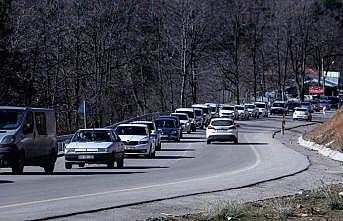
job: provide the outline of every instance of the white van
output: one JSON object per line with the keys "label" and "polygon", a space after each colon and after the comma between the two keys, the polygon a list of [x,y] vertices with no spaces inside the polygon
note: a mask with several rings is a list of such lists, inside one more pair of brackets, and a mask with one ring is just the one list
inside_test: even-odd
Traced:
{"label": "white van", "polygon": [[24,166],[39,166],[43,167],[46,173],[52,173],[57,157],[57,149],[56,126],[55,111],[51,109],[23,107],[0,106],[0,167],[11,167],[14,174],[20,174],[24,171]]}

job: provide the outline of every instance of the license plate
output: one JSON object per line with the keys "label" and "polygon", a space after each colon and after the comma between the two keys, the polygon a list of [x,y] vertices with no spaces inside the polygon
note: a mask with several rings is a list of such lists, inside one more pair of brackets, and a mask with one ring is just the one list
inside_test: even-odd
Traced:
{"label": "license plate", "polygon": [[80,155],[79,154],[78,159],[94,159],[94,156],[92,155]]}
{"label": "license plate", "polygon": [[228,130],[224,129],[220,129],[215,131],[219,132],[226,132]]}

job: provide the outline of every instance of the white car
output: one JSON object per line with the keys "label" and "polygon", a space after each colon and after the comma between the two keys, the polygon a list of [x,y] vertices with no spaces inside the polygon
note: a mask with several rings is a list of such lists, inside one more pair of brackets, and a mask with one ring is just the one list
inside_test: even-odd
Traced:
{"label": "white car", "polygon": [[194,109],[192,108],[179,108],[175,110],[175,113],[186,113],[188,116],[191,123],[191,130],[192,132],[196,132],[196,123]]}
{"label": "white car", "polygon": [[229,118],[213,118],[210,123],[206,129],[206,132],[207,144],[211,144],[212,141],[233,141],[236,145],[238,142],[238,131],[237,126],[234,121],[233,119]]}
{"label": "white car", "polygon": [[73,164],[78,164],[80,168],[85,166],[85,163],[90,164],[98,164],[102,163],[107,164],[108,168],[114,168],[114,162],[116,162],[118,168],[122,168],[124,164],[124,147],[123,143],[118,136],[114,130],[110,129],[104,129],[100,128],[98,129],[81,129],[76,132],[73,136],[69,144],[66,145],[65,152],[65,169],[71,169]]}
{"label": "white car", "polygon": [[135,122],[130,122],[130,124],[140,124],[147,125],[149,130],[149,132],[153,139],[154,139],[155,147],[156,150],[161,150],[162,145],[161,142],[161,131],[157,129],[154,123],[155,122],[149,121],[133,121]]}
{"label": "white car", "polygon": [[175,116],[179,118],[181,125],[182,132],[191,133],[191,123],[189,119],[188,114],[182,113],[171,113],[171,116]]}
{"label": "white car", "polygon": [[128,155],[143,155],[147,157],[155,157],[155,142],[154,144],[155,139],[153,138],[149,132],[148,126],[143,124],[121,124],[116,127],[116,131],[122,141],[124,142],[125,146],[125,154]]}
{"label": "white car", "polygon": [[240,119],[249,119],[250,116],[248,111],[246,107],[242,105],[235,105],[236,109],[237,109],[238,113]]}
{"label": "white car", "polygon": [[259,111],[255,105],[253,104],[244,104],[244,105],[247,109],[249,113],[250,116],[255,118],[259,118]]}
{"label": "white car", "polygon": [[302,107],[298,107],[294,109],[293,118],[293,120],[301,120],[312,121],[312,115],[309,110],[305,107],[305,108]]}
{"label": "white car", "polygon": [[235,106],[233,105],[223,105],[219,111],[219,117],[226,117],[234,119],[238,119],[238,112]]}
{"label": "white car", "polygon": [[259,115],[264,117],[268,117],[268,107],[267,103],[263,102],[255,102],[255,104],[259,111]]}

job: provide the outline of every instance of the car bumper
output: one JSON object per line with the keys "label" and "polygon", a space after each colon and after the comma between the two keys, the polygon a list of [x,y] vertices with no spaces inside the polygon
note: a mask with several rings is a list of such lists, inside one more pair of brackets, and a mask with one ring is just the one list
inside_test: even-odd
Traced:
{"label": "car bumper", "polygon": [[[99,163],[108,162],[112,160],[113,158],[113,154],[111,153],[89,153],[83,152],[85,153],[66,153],[65,156],[65,161],[68,162],[74,162],[81,163],[79,162],[90,163]],[[118,152],[117,157],[119,154]]]}
{"label": "car bumper", "polygon": [[270,113],[273,114],[283,114],[286,112],[284,110],[280,109],[274,109],[270,110]]}
{"label": "car bumper", "polygon": [[311,117],[307,116],[293,116],[293,119],[302,120],[307,120]]}
{"label": "car bumper", "polygon": [[4,148],[0,148],[0,168],[3,167],[10,167],[12,165],[16,158],[16,150],[11,147],[6,147]]}
{"label": "car bumper", "polygon": [[207,136],[207,140],[214,141],[233,141],[238,138],[237,137],[236,134],[211,134]]}
{"label": "car bumper", "polygon": [[178,134],[163,134],[162,136],[161,134],[161,139],[164,140],[177,140],[178,138]]}
{"label": "car bumper", "polygon": [[147,155],[151,152],[150,151],[149,145],[143,144],[139,144],[141,145],[126,145],[125,148],[125,154],[128,155],[132,154],[135,155],[139,154],[140,155]]}

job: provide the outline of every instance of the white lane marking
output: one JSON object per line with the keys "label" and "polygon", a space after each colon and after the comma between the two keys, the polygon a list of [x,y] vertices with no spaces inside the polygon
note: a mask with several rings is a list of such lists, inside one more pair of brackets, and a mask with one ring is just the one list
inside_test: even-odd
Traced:
{"label": "white lane marking", "polygon": [[77,195],[65,197],[53,198],[51,199],[34,201],[21,203],[17,203],[1,206],[0,205],[0,209],[10,208],[15,207],[32,205],[36,204],[52,202],[64,200],[68,200],[72,199],[89,197],[109,194],[132,191],[141,190],[159,187],[163,187],[167,186],[180,184],[184,183],[197,182],[210,179],[222,177],[247,171],[252,169],[255,168],[260,165],[261,161],[260,155],[254,146],[250,144],[249,146],[252,150],[255,156],[255,163],[251,166],[237,170],[223,173],[211,176],[196,178],[192,178],[185,180],[176,181],[163,184],[149,185],[151,186],[136,187],[117,190],[113,190],[101,192],[87,194]]}

